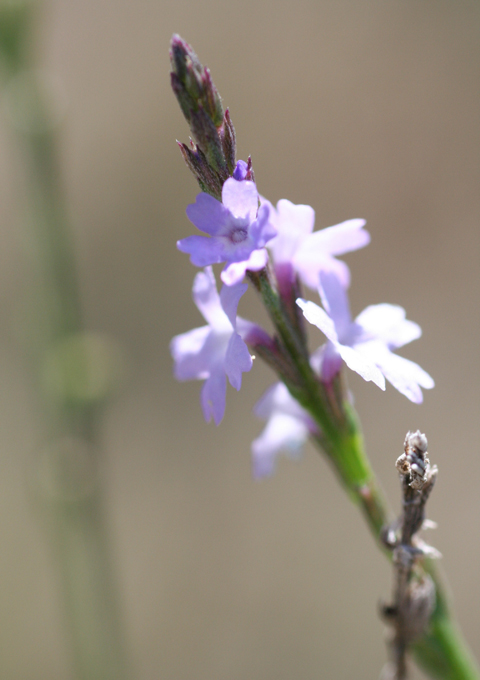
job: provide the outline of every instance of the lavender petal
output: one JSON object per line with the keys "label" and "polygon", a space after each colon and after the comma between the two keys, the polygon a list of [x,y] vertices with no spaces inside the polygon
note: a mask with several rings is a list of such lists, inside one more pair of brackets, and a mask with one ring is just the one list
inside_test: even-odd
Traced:
{"label": "lavender petal", "polygon": [[223,206],[228,209],[233,216],[237,218],[248,218],[250,222],[254,221],[258,210],[258,192],[254,183],[246,180],[242,181],[238,181],[232,178],[228,178],[223,186],[222,193],[222,198]]}
{"label": "lavender petal", "polygon": [[217,367],[206,380],[201,391],[201,402],[205,421],[209,423],[212,417],[217,427],[224,416],[226,400],[226,375],[221,367]]}
{"label": "lavender petal", "polygon": [[241,388],[242,373],[250,371],[252,367],[253,361],[251,356],[245,343],[238,333],[233,333],[229,341],[224,360],[224,369],[231,385],[237,390]]}
{"label": "lavender petal", "polygon": [[197,235],[193,235],[177,241],[177,248],[182,252],[190,254],[190,260],[193,265],[200,267],[219,263],[225,260],[225,246],[221,240]]}
{"label": "lavender petal", "polygon": [[195,203],[187,206],[186,212],[189,219],[199,230],[213,236],[224,232],[231,219],[231,216],[228,209],[217,200],[208,194],[202,192],[197,195]]}
{"label": "lavender petal", "polygon": [[338,338],[334,322],[323,309],[313,302],[298,298],[295,303],[301,308],[304,315],[307,320],[310,323],[316,326],[325,334],[327,338],[336,344],[338,343]]}

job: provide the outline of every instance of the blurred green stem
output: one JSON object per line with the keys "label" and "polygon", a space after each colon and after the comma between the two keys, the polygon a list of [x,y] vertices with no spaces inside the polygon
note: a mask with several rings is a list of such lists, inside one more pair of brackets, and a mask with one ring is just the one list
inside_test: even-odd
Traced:
{"label": "blurred green stem", "polygon": [[[34,356],[40,401],[47,411],[46,422],[48,445],[44,463],[40,464],[36,490],[55,549],[61,576],[61,588],[78,680],[125,680],[129,677],[126,647],[121,627],[104,511],[104,492],[100,467],[97,426],[107,393],[80,396],[71,387],[71,375],[77,370],[78,380],[85,382],[85,372],[95,372],[84,338],[74,253],[66,214],[55,145],[55,123],[46,107],[46,99],[36,72],[28,70],[30,43],[28,36],[34,2],[0,2],[0,48],[6,79],[4,98],[11,124],[16,131],[27,169],[27,190],[29,206],[29,222],[33,228],[29,240],[37,276],[34,320],[28,328],[28,337]],[[45,381],[47,366],[54,365],[63,369],[65,374]],[[80,466],[84,474],[76,474]]]}
{"label": "blurred green stem", "polygon": [[64,603],[69,623],[69,635],[72,648],[76,677],[82,680],[126,680],[129,676],[117,602],[115,585],[112,581],[108,537],[104,521],[102,490],[97,488],[84,497],[70,502],[60,502],[50,513],[50,528],[62,579],[61,583]]}
{"label": "blurred green stem", "polygon": [[[68,618],[78,680],[122,680],[128,677],[125,645],[120,624],[116,589],[114,583],[103,506],[102,479],[100,475],[93,488],[73,503],[49,503],[49,516],[63,583],[62,588],[66,613]],[[82,332],[81,312],[73,252],[63,204],[55,152],[53,131],[46,126],[41,133],[24,134],[25,154],[30,164],[29,173],[33,220],[36,231],[37,256],[43,269],[46,299],[44,309],[49,318],[49,325],[46,330],[47,352],[61,346],[63,341]],[[67,403],[56,403],[57,408],[52,410],[53,429],[57,428],[57,436],[66,435],[92,444],[94,455],[98,456],[96,423],[102,404],[72,403],[65,397]]]}

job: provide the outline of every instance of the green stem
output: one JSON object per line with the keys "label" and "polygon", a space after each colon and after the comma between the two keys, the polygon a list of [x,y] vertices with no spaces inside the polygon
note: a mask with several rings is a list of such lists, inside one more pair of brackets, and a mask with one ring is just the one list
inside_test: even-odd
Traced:
{"label": "green stem", "polygon": [[[93,471],[93,479],[88,473],[79,485],[78,479],[73,480],[73,487],[66,493],[66,484],[61,481],[55,497],[51,494],[43,497],[43,513],[54,549],[61,578],[62,603],[68,623],[67,633],[72,652],[72,659],[76,677],[82,680],[127,680],[130,675],[125,653],[125,643],[116,593],[116,586],[112,577],[112,565],[103,507],[103,491],[99,483],[101,477]],[[58,460],[52,472],[56,477],[62,461]]]}
{"label": "green stem", "polygon": [[429,629],[421,639],[413,645],[413,654],[418,664],[431,676],[443,680],[477,680],[480,676],[480,669],[471,651],[468,647],[458,626],[452,617],[441,577],[434,562],[428,560],[425,564],[425,569],[435,583],[436,589],[436,606],[431,620]]}
{"label": "green stem", "polygon": [[[33,74],[12,70],[8,89],[11,121],[17,130],[27,169],[32,249],[39,276],[36,282],[36,313],[28,334],[32,342],[39,394],[42,404],[47,405],[46,430],[51,443],[48,457],[48,482],[45,488],[41,463],[37,484],[56,555],[61,579],[61,587],[77,680],[126,680],[129,676],[126,646],[122,631],[103,506],[104,491],[101,474],[90,481],[76,475],[85,455],[96,471],[100,466],[97,425],[105,401],[97,396],[80,398],[63,386],[71,387],[71,378],[77,367],[89,368],[90,356],[81,348],[89,344],[76,341],[84,336],[75,261],[57,162],[54,129],[44,106],[38,82]],[[53,398],[45,383],[46,366],[51,358],[65,372],[48,381],[61,386]],[[85,381],[85,371],[80,369],[79,382]],[[75,441],[73,460],[70,446]],[[15,125],[19,119],[29,125]],[[49,493],[53,482],[54,494]],[[67,454],[64,442],[69,443]]]}
{"label": "green stem", "polygon": [[297,380],[285,382],[288,388],[293,395],[320,425],[323,434],[328,438],[334,440],[337,435],[337,429],[333,421],[318,381],[311,367],[308,352],[304,340],[292,324],[277,291],[273,287],[267,269],[257,272],[248,272],[250,279],[260,294],[267,311],[273,323],[290,362],[296,370]]}
{"label": "green stem", "polygon": [[[315,443],[327,457],[351,499],[360,507],[372,534],[384,554],[391,558],[381,541],[381,529],[387,524],[390,512],[366,455],[359,420],[352,406],[348,403],[339,403],[334,387],[329,399],[322,389],[309,363],[307,348],[302,339],[293,327],[278,295],[265,271],[250,276],[261,296],[291,362],[298,372],[297,382],[285,382],[292,394],[312,416],[319,427],[320,434],[314,438]],[[433,579],[436,590],[436,605],[427,631],[412,649],[417,664],[433,677],[442,680],[480,680],[480,671],[457,626],[453,621],[441,579],[432,562],[426,560],[425,569]]]}

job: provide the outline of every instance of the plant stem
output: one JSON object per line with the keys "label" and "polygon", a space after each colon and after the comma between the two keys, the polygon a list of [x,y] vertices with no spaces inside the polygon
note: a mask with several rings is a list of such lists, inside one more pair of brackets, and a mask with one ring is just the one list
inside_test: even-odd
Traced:
{"label": "plant stem", "polygon": [[[480,670],[474,658],[463,639],[461,632],[453,620],[440,575],[431,560],[426,560],[423,566],[434,582],[436,593],[436,605],[427,631],[418,642],[414,644],[412,650],[418,665],[430,675],[441,680],[480,680]],[[353,501],[360,506],[369,527],[378,545],[382,548],[382,552],[390,558],[391,554],[383,548],[381,540],[381,530],[387,523],[390,514],[379,485],[369,464],[364,449],[361,433],[357,425],[352,434],[333,444],[338,447],[333,455],[327,452],[328,457]],[[317,447],[322,443],[316,438]],[[347,407],[353,412],[352,406]]]}
{"label": "plant stem", "polygon": [[43,512],[51,538],[60,572],[63,606],[68,624],[68,636],[71,647],[74,671],[77,678],[83,680],[127,680],[129,673],[125,652],[124,638],[116,595],[116,588],[112,578],[112,566],[103,508],[103,492],[98,477],[91,486],[87,484],[85,494],[53,498],[43,504]]}
{"label": "plant stem", "polygon": [[[303,340],[290,323],[288,313],[283,309],[281,300],[269,279],[267,269],[257,274],[250,273],[250,278],[259,292],[291,363],[297,369],[298,380],[286,384],[291,393],[311,415],[319,426],[320,434],[313,438],[315,443],[327,457],[351,499],[360,507],[372,534],[384,554],[391,558],[391,553],[386,550],[381,540],[381,530],[387,523],[390,514],[378,482],[366,456],[359,418],[349,402],[336,403],[334,399],[328,399],[310,365],[306,346]],[[424,568],[434,581],[436,592],[436,604],[428,629],[412,650],[418,665],[433,677],[442,680],[480,680],[480,671],[459,630],[453,621],[441,579],[431,560],[425,560]],[[334,411],[328,407],[333,403]]]}
{"label": "plant stem", "polygon": [[[126,680],[129,676],[126,647],[121,624],[105,519],[103,477],[97,473],[101,466],[97,424],[105,402],[105,395],[79,396],[79,388],[96,369],[82,339],[84,335],[75,261],[57,162],[54,125],[45,108],[44,96],[35,73],[24,69],[28,59],[21,55],[10,62],[6,89],[11,123],[16,130],[27,170],[27,185],[31,230],[29,243],[37,276],[35,310],[28,334],[33,354],[39,397],[47,412],[45,420],[49,445],[39,455],[39,469],[35,491],[42,503],[43,516],[53,543],[60,573],[61,590],[71,643],[76,676],[80,680]],[[62,371],[45,381],[48,361]],[[25,50],[30,43],[12,19]],[[68,355],[64,351],[73,340],[76,349]],[[71,377],[76,371],[79,384],[73,386]],[[55,385],[55,394],[45,387]]]}

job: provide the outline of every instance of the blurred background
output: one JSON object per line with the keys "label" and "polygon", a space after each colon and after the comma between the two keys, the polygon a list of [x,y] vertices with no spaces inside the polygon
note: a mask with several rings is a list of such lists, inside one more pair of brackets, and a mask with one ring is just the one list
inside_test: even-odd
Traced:
{"label": "blurred background", "polygon": [[[401,496],[394,466],[407,430],[419,428],[428,435],[430,457],[441,469],[428,514],[440,527],[428,538],[442,553],[460,624],[473,651],[480,656],[480,523],[479,306],[480,208],[479,121],[480,5],[474,0],[319,0],[226,2],[85,0],[80,3],[49,0],[39,13],[35,47],[38,63],[61,84],[60,99],[67,104],[58,132],[60,157],[73,234],[86,328],[111,335],[127,354],[127,380],[104,416],[101,433],[111,544],[135,679],[210,680],[364,679],[377,677],[386,659],[384,628],[377,615],[379,599],[391,597],[391,570],[323,459],[310,447],[299,464],[282,460],[274,478],[257,484],[251,479],[249,446],[262,427],[250,411],[274,376],[257,362],[238,393],[229,388],[226,415],[220,427],[204,424],[199,403],[200,383],[176,384],[168,348],[170,337],[204,323],[190,298],[194,269],[175,247],[176,240],[193,232],[184,210],[197,194],[197,185],[184,164],[174,140],[188,140],[188,129],[169,86],[168,46],[172,32],[181,33],[208,67],[236,126],[239,159],[251,154],[259,190],[273,202],[281,198],[314,206],[318,229],[355,217],[367,218],[372,245],[346,258],[352,270],[351,305],[355,315],[370,303],[397,302],[423,327],[424,337],[401,352],[430,372],[437,385],[417,407],[388,386],[385,393],[349,374],[372,463],[397,513]],[[3,115],[0,121],[0,545],[0,654],[3,679],[73,679],[57,582],[58,569],[29,487],[29,470],[42,434],[42,414],[20,336],[32,279],[22,218],[24,192],[15,139]],[[241,315],[261,322],[261,311],[252,289],[239,305]]]}

